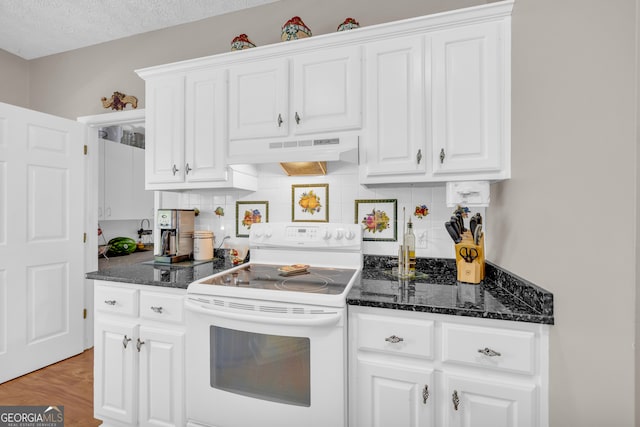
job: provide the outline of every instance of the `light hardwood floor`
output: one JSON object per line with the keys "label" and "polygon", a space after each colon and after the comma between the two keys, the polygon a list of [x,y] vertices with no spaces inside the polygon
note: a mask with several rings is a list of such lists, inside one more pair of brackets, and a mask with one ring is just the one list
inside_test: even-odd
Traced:
{"label": "light hardwood floor", "polygon": [[78,355],[7,382],[0,384],[0,405],[5,406],[10,405],[57,406],[64,406],[65,420],[65,427],[97,427],[102,422],[93,418],[93,348]]}

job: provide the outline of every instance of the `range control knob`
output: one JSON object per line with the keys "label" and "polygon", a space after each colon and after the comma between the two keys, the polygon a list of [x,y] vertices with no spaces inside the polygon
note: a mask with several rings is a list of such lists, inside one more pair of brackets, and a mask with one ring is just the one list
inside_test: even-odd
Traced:
{"label": "range control knob", "polygon": [[258,238],[262,237],[263,233],[261,231],[257,231],[256,229],[256,231],[252,230],[251,233],[252,233],[254,237]]}
{"label": "range control knob", "polygon": [[355,233],[351,230],[347,230],[345,234],[345,238],[348,240],[353,240],[355,237]]}
{"label": "range control knob", "polygon": [[265,231],[265,238],[269,238],[272,237],[272,233],[273,233],[271,228],[267,228]]}
{"label": "range control knob", "polygon": [[320,229],[320,237],[324,240],[329,240],[331,237],[331,231],[327,228],[324,228]]}
{"label": "range control knob", "polygon": [[336,237],[335,235],[336,240],[341,240],[344,236],[344,231],[341,229],[337,229],[336,232]]}

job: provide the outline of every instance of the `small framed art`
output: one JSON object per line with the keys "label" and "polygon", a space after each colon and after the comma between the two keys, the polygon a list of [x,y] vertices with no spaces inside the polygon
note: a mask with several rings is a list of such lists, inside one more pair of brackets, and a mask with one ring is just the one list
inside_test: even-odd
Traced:
{"label": "small framed art", "polygon": [[378,199],[376,200],[355,200],[355,223],[360,224],[363,228],[363,241],[397,241],[397,199]]}
{"label": "small framed art", "polygon": [[329,184],[302,184],[298,185],[294,184],[292,187],[292,222],[329,222]]}
{"label": "small framed art", "polygon": [[249,237],[249,232],[253,223],[268,222],[268,201],[236,201],[236,237]]}

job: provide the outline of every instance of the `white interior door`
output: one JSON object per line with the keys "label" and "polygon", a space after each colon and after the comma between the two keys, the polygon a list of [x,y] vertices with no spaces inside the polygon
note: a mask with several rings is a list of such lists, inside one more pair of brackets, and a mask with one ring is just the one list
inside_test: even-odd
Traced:
{"label": "white interior door", "polygon": [[84,124],[0,103],[0,383],[79,353],[83,350],[84,218],[84,165],[83,156]]}

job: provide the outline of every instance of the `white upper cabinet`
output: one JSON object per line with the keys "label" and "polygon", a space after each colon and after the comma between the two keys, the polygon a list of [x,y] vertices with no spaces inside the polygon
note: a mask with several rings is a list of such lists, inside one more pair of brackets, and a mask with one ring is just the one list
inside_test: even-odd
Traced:
{"label": "white upper cabinet", "polygon": [[185,143],[185,177],[187,182],[216,181],[224,181],[227,175],[225,159],[226,121],[226,108],[227,90],[224,71],[215,70],[205,70],[189,73],[186,77],[186,92],[185,115],[186,120]]}
{"label": "white upper cabinet", "polygon": [[366,66],[366,99],[367,124],[361,149],[362,158],[361,175],[363,182],[370,178],[384,180],[399,175],[424,177],[427,171],[427,141],[425,137],[425,119],[423,64],[425,55],[424,40],[421,36],[393,39],[367,44],[365,48]]}
{"label": "white upper cabinet", "polygon": [[145,168],[147,185],[152,184],[179,183],[184,182],[184,119],[185,85],[183,75],[165,76],[146,81],[146,145]]}
{"label": "white upper cabinet", "polygon": [[433,105],[433,175],[464,174],[484,175],[488,178],[509,178],[509,128],[509,64],[504,61],[509,58],[503,23],[499,21],[465,26],[434,33],[432,37],[433,59],[432,93]]}
{"label": "white upper cabinet", "polygon": [[229,140],[240,140],[283,137],[358,128],[361,124],[361,66],[360,45],[341,48],[324,49],[308,54],[298,54],[277,59],[245,63],[230,68],[229,129]]}
{"label": "white upper cabinet", "polygon": [[147,79],[146,84],[147,102],[146,173],[146,184],[148,189],[157,190],[174,190],[198,188],[238,188],[254,190],[258,187],[254,171],[237,171],[228,167],[226,163],[227,118],[226,111],[227,100],[226,69],[207,69],[181,73],[169,74]]}
{"label": "white upper cabinet", "polygon": [[294,134],[304,134],[355,129],[361,127],[361,102],[362,96],[361,47],[357,45],[297,55],[293,57],[293,94],[291,99],[293,122],[289,121]]}
{"label": "white upper cabinet", "polygon": [[230,68],[229,129],[229,138],[232,140],[286,136],[288,132],[289,121],[288,112],[288,61],[283,59],[254,62]]}
{"label": "white upper cabinet", "polygon": [[[354,150],[358,149],[360,183],[364,185],[510,179],[510,118],[511,12],[514,0],[505,0],[484,5],[286,42],[145,69],[137,71],[147,82],[147,189],[218,188],[222,186],[251,189],[229,175],[234,164],[291,161],[301,161],[319,151],[330,160],[355,161]],[[226,91],[220,76],[228,76]],[[213,146],[201,146],[202,141],[212,141]],[[227,165],[219,162],[221,149]]]}

